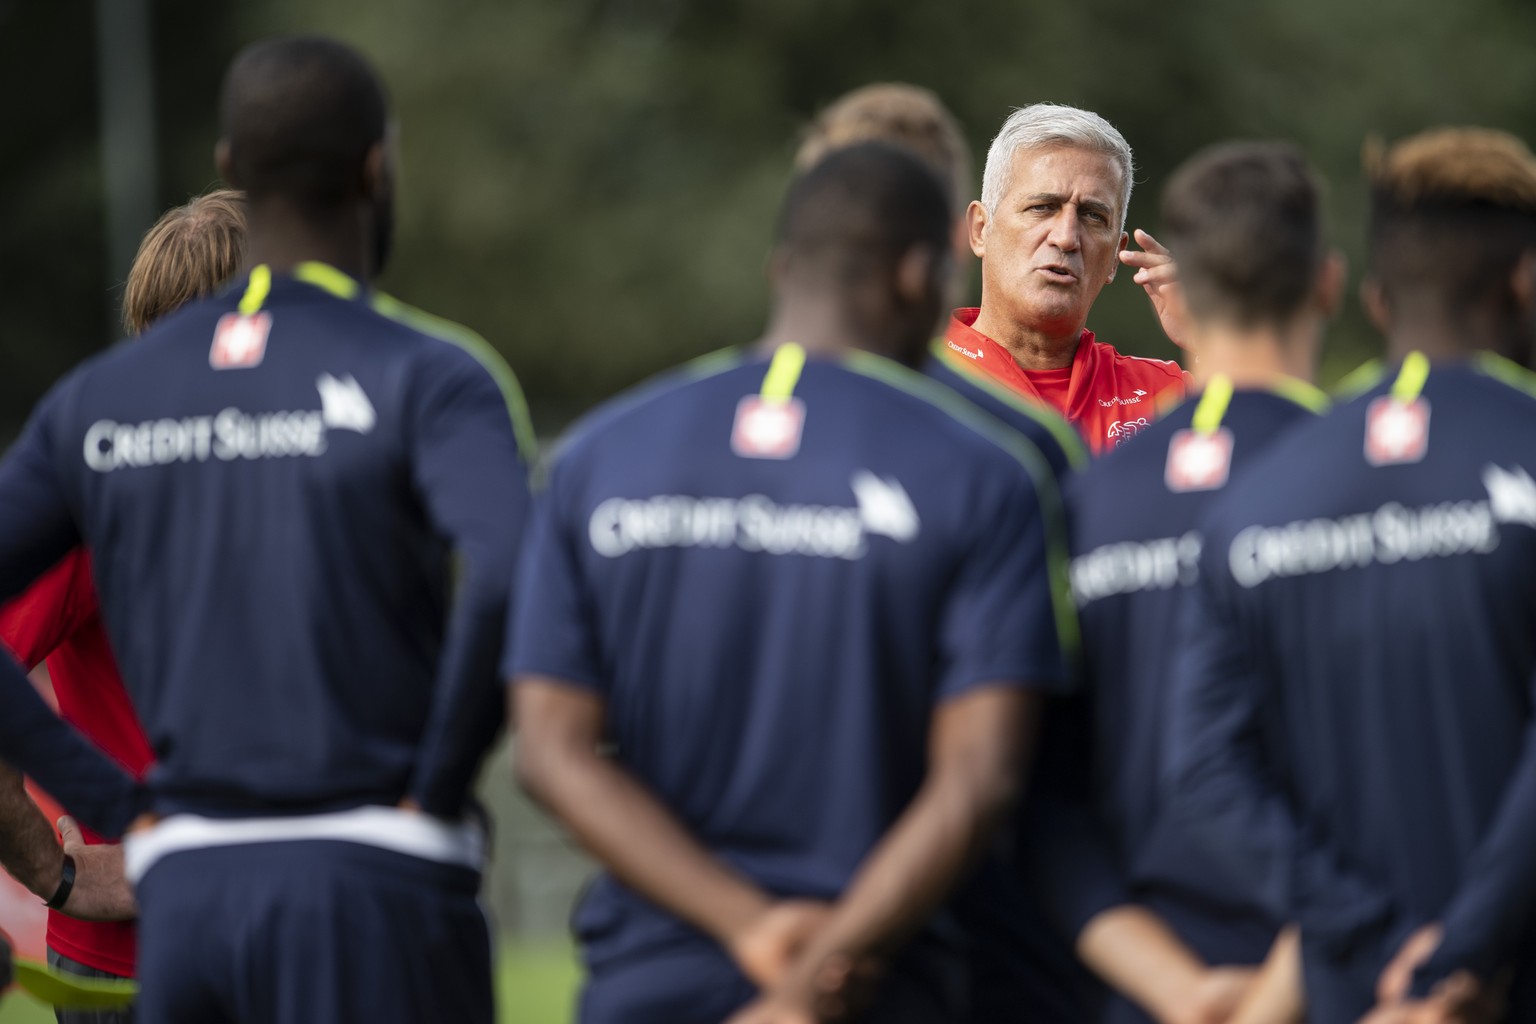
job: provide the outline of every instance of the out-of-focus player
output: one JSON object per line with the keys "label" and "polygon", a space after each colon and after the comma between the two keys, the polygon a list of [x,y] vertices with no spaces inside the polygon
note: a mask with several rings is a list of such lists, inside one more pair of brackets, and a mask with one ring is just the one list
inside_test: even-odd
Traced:
{"label": "out-of-focus player", "polygon": [[[20,777],[0,764],[0,861],[49,904],[47,947],[51,966],[88,977],[133,977],[135,961],[134,900],[123,873],[121,851],[68,819],[62,820],[63,850],[40,810],[26,797]],[[0,641],[28,668],[45,662],[61,714],[126,769],[142,779],[154,758],[119,676],[99,610],[87,551],[78,548],[0,614]],[[245,247],[244,199],[238,192],[217,189],[169,211],[145,235],[128,277],[123,306],[124,327],[134,336],[186,302],[209,294],[240,271]],[[132,1010],[120,1012],[57,1012],[61,1024],[121,1024],[134,1020]]]}
{"label": "out-of-focus player", "polygon": [[1228,483],[1289,427],[1321,412],[1327,403],[1310,382],[1323,327],[1340,300],[1343,261],[1326,250],[1318,181],[1299,153],[1279,143],[1232,143],[1203,150],[1174,172],[1162,197],[1162,233],[1179,261],[1186,343],[1197,358],[1204,390],[1073,480],[1068,495],[1072,521],[1073,581],[1083,632],[1087,741],[1062,768],[1086,783],[1080,791],[1109,826],[1108,857],[1103,864],[1083,855],[1084,838],[1044,830],[1026,840],[1056,845],[1047,882],[1084,958],[1121,992],[1105,1013],[1108,1021],[1224,1021],[1244,991],[1244,973],[1206,969],[1207,964],[1259,964],[1272,944],[1280,923],[1243,889],[1210,869],[1194,844],[1162,818],[1158,789],[1179,606],[1195,575],[1202,544],[1197,520]]}
{"label": "out-of-focus player", "polygon": [[972,368],[1024,396],[1060,412],[1077,427],[1095,452],[1114,447],[1151,423],[1160,403],[1184,395],[1183,372],[1171,361],[1126,356],[1096,338],[1085,326],[1091,307],[1122,261],[1135,266],[1171,338],[1181,333],[1168,299],[1176,290],[1175,267],[1166,250],[1142,231],[1136,237],[1147,251],[1129,252],[1124,227],[1132,188],[1133,156],[1123,136],[1098,114],[1044,102],[1014,111],[994,138],[985,163],[981,196],[968,209],[969,244],[982,263],[981,308],[956,310],[945,334],[948,346]]}
{"label": "out-of-focus player", "polygon": [[[389,251],[394,162],[384,90],[372,68],[351,48],[315,36],[257,42],[235,58],[223,86],[220,173],[247,194],[249,275],[220,296],[192,303],[71,374],[44,399],[0,469],[0,594],[15,593],[82,541],[95,554],[94,575],[111,644],[157,760],[148,785],[159,822],[132,835],[125,854],[140,906],[140,1014],[154,1022],[492,1020],[489,935],[476,900],[483,847],[479,829],[461,820],[473,777],[501,722],[497,665],[527,490],[506,394],[510,373],[456,331],[368,289]],[[0,669],[0,751],[87,823],[109,837],[144,803],[130,783],[104,776]]]}
{"label": "out-of-focus player", "polygon": [[535,508],[511,648],[520,774],[526,787],[574,832],[607,869],[583,899],[575,920],[590,972],[579,1015],[583,1023],[648,1022],[792,1022],[840,1018],[850,1009],[849,977],[870,960],[890,964],[869,1019],[889,1022],[954,1020],[966,984],[941,923],[924,927],[1018,790],[1037,693],[1064,683],[1050,563],[1059,555],[1050,472],[1040,451],[926,379],[860,348],[912,365],[925,357],[947,287],[950,216],[940,182],[908,152],[871,142],[833,152],[793,182],[781,213],[773,267],[775,302],[768,332],[754,350],[707,359],[608,405],[574,429]]}
{"label": "out-of-focus player", "polygon": [[[1018,839],[1005,827],[992,850],[958,892],[952,911],[966,938],[969,995],[966,1019],[981,1024],[1002,1024],[1024,1012],[1034,1024],[1082,1024],[1097,989],[1041,906],[1033,888],[1018,873],[1009,854]],[[860,88],[834,101],[813,120],[795,160],[798,168],[806,169],[838,148],[870,139],[898,145],[921,157],[951,188],[951,209],[962,214],[974,194],[968,148],[955,117],[930,90],[904,84],[878,84]],[[1074,429],[1056,413],[958,364],[964,359],[937,340],[919,370],[1028,438],[1045,456],[1057,479],[1087,463],[1087,451]],[[956,221],[956,256],[963,265],[972,259],[963,218]],[[954,293],[963,286],[964,275],[958,265],[952,275]],[[1055,740],[1048,730],[1042,740],[1048,748]]]}
{"label": "out-of-focus player", "polygon": [[1536,337],[1536,158],[1515,138],[1493,131],[1442,128],[1405,140],[1369,163],[1372,197],[1367,307],[1386,335],[1391,360],[1362,395],[1277,440],[1212,506],[1175,684],[1170,733],[1170,806],[1178,824],[1203,836],[1211,877],[1247,879],[1252,896],[1299,925],[1308,1020],[1329,1024],[1356,1021],[1381,999],[1382,1019],[1494,1020],[1483,1000],[1508,998],[1507,1021],[1536,1020],[1536,807],[1536,479],[1536,379],[1522,366]]}

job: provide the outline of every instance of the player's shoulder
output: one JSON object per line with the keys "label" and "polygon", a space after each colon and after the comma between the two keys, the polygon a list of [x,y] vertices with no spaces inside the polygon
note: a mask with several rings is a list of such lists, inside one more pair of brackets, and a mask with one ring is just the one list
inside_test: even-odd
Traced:
{"label": "player's shoulder", "polygon": [[745,349],[734,347],[715,351],[659,373],[603,402],[569,426],[550,455],[551,464],[561,465],[580,460],[599,448],[611,437],[638,438],[650,417],[672,415],[688,405],[691,390],[743,384],[732,379],[756,363],[761,369],[762,361],[752,359]]}
{"label": "player's shoulder", "polygon": [[460,372],[482,374],[494,383],[507,407],[517,433],[519,445],[528,458],[534,450],[534,435],[525,395],[516,375],[501,353],[476,331],[456,322],[410,305],[387,293],[372,292],[366,306],[372,315],[406,332],[420,344],[423,359],[439,362]]}
{"label": "player's shoulder", "polygon": [[1086,468],[1089,460],[1087,448],[1078,432],[1068,421],[1053,410],[1029,401],[985,376],[957,364],[957,360],[942,343],[934,343],[923,373],[964,397],[1007,427],[1019,432],[1040,447],[1058,473]]}
{"label": "player's shoulder", "polygon": [[946,436],[950,443],[969,446],[978,457],[1003,463],[1021,464],[1037,482],[1057,476],[1057,463],[1050,456],[1046,446],[1057,443],[1042,435],[1042,430],[1021,430],[1013,423],[983,408],[948,384],[926,374],[884,358],[860,352],[852,352],[837,364],[854,375],[885,386],[892,400],[908,403],[911,418],[899,422],[903,432],[919,429],[934,436]]}

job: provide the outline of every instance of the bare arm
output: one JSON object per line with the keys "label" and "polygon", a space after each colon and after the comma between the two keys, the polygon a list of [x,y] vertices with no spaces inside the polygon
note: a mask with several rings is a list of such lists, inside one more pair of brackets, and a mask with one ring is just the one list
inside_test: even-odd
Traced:
{"label": "bare arm", "polygon": [[1293,925],[1283,930],[1277,938],[1249,994],[1232,1019],[1231,1024],[1300,1024],[1305,1018],[1305,1000],[1303,988],[1299,932]]}
{"label": "bare arm", "polygon": [[1077,954],[1096,974],[1163,1024],[1223,1024],[1243,999],[1258,972],[1249,967],[1207,966],[1157,914],[1141,906],[1124,905],[1107,910],[1093,918],[1077,938]]}
{"label": "bare arm", "polygon": [[826,917],[823,905],[806,902],[779,903],[702,846],[652,793],[622,768],[597,752],[603,729],[605,700],[595,693],[540,677],[523,677],[513,687],[514,719],[519,725],[515,767],[523,788],[572,832],[576,838],[624,884],[715,938],[729,951],[748,975],[761,984],[774,983],[807,935]]}
{"label": "bare arm", "polygon": [[930,733],[930,764],[925,781],[912,802],[865,861],[822,929],[811,939],[782,986],[736,1018],[742,1022],[808,1019],[814,1005],[821,1016],[837,1018],[847,1009],[843,991],[827,992],[827,971],[843,972],[843,966],[889,956],[930,917],[986,842],[1023,787],[1025,758],[1039,717],[1041,697],[1026,690],[1002,686],[980,686],[946,702],[936,711]]}
{"label": "bare arm", "polygon": [[62,875],[63,853],[59,842],[44,815],[25,790],[22,776],[0,762],[0,865],[42,900],[51,898],[58,888]]}

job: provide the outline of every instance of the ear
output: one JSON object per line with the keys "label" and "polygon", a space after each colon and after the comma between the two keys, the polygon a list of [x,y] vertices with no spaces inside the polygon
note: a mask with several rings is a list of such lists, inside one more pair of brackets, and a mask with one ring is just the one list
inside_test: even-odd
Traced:
{"label": "ear", "polygon": [[912,246],[903,253],[895,268],[894,286],[899,299],[905,306],[915,306],[930,301],[935,294],[942,293],[948,269],[944,257],[927,246]]}
{"label": "ear", "polygon": [[392,182],[392,169],[390,165],[389,149],[387,138],[378,141],[370,146],[365,156],[363,168],[364,179],[363,184],[366,197],[371,200],[389,194]]}
{"label": "ear", "polygon": [[1520,258],[1511,274],[1510,284],[1512,293],[1523,317],[1528,318],[1536,305],[1536,250],[1526,250]]}
{"label": "ear", "polygon": [[1376,279],[1368,277],[1362,281],[1360,288],[1360,299],[1373,326],[1383,334],[1388,334],[1391,324],[1391,310],[1389,301],[1384,289]]}
{"label": "ear", "polygon": [[1324,318],[1331,319],[1336,315],[1341,307],[1347,279],[1347,260],[1339,250],[1331,250],[1325,258],[1319,270],[1314,290],[1314,304]]}
{"label": "ear", "polygon": [[230,143],[227,138],[221,138],[216,143],[214,151],[214,160],[217,171],[221,179],[230,186],[238,189],[243,187],[242,183],[237,180],[235,174]]}
{"label": "ear", "polygon": [[1113,282],[1117,273],[1120,264],[1119,257],[1119,252],[1126,250],[1130,243],[1130,235],[1126,232],[1122,231],[1119,238],[1115,256],[1111,263],[1110,270],[1105,284]]}
{"label": "ear", "polygon": [[985,235],[989,219],[989,214],[986,207],[978,200],[974,200],[968,206],[965,216],[969,245],[972,252],[979,258],[985,258]]}

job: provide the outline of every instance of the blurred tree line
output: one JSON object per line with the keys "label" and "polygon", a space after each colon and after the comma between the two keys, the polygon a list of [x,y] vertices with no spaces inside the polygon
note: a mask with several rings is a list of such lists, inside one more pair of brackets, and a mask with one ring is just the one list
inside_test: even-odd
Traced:
{"label": "blurred tree line", "polygon": [[[210,186],[221,70],[240,44],[276,31],[325,31],[370,53],[388,81],[399,116],[404,160],[397,255],[381,287],[479,330],[501,348],[524,382],[541,432],[552,433],[592,404],[670,363],[755,336],[767,307],[762,275],[772,218],[801,125],[828,99],[870,80],[907,80],[934,88],[958,113],[980,162],[990,136],[1011,107],[1046,98],[1098,110],[1126,133],[1141,167],[1129,223],[1155,229],[1157,193],[1170,170],[1199,145],[1227,138],[1288,137],[1309,153],[1329,181],[1335,235],[1358,269],[1365,208],[1358,153],[1367,132],[1395,137],[1438,122],[1488,123],[1536,139],[1536,6],[1522,0],[1188,0],[1162,5],[1092,0],[1056,5],[994,0],[256,0],[236,5],[150,0],[157,131],[159,209]],[[72,364],[110,342],[125,267],[108,267],[103,224],[94,6],[86,0],[0,0],[0,297],[0,439],[11,436],[44,389]],[[1127,351],[1172,354],[1128,274],[1105,290],[1089,326]],[[1331,337],[1323,377],[1331,381],[1377,347],[1353,301]]]}

